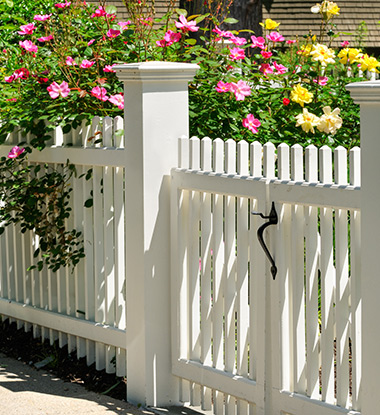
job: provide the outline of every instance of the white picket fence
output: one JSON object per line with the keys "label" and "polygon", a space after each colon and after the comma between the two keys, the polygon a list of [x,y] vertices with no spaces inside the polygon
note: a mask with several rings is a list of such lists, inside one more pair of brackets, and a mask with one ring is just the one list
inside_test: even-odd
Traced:
{"label": "white picket fence", "polygon": [[[378,413],[378,392],[380,388],[380,324],[378,263],[380,242],[379,181],[380,82],[375,80],[347,86],[361,107],[361,147],[350,150],[294,146],[251,143],[192,138],[188,140],[188,83],[198,69],[196,65],[159,62],[147,62],[114,67],[125,87],[124,141],[115,131],[121,129],[122,119],[95,119],[91,127],[85,125],[66,136],[57,130],[54,141],[41,153],[33,152],[27,162],[60,164],[69,159],[81,173],[93,168],[92,180],[73,179],[73,214],[67,224],[84,232],[86,257],[72,275],[67,272],[25,272],[37,242],[31,234],[23,237],[12,227],[0,238],[0,314],[51,340],[56,340],[100,368],[112,372],[127,376],[127,398],[131,403],[160,407],[185,404],[221,415],[372,415]],[[263,236],[279,271],[273,280],[269,263],[255,233],[266,221],[251,211],[268,215],[273,204],[279,221],[266,229]],[[5,155],[21,138],[12,136],[0,150]],[[102,129],[102,145],[89,144],[88,138]],[[82,207],[93,191],[94,207]]]}
{"label": "white picket fence", "polygon": [[[69,352],[76,350],[78,358],[85,356],[88,364],[96,363],[97,369],[105,369],[109,373],[116,372],[118,376],[126,376],[125,335],[126,322],[125,311],[125,251],[124,236],[125,232],[124,201],[123,136],[116,132],[123,129],[123,119],[119,117],[112,119],[95,117],[89,126],[84,121],[80,128],[65,135],[60,128],[56,129],[48,146],[43,152],[34,151],[28,158],[28,163],[47,163],[56,166],[69,160],[76,165],[77,178],[72,177],[70,185],[73,189],[71,200],[72,213],[67,226],[82,231],[84,238],[85,258],[72,273],[67,269],[61,269],[56,274],[45,268],[41,273],[36,270],[26,271],[29,266],[37,262],[41,257],[34,259],[32,254],[38,245],[38,239],[30,232],[22,234],[17,227],[7,227],[5,232],[0,238],[1,265],[0,286],[0,313],[17,320],[19,327],[24,320],[26,331],[32,326],[34,335],[49,339],[51,343],[58,339],[61,347],[67,344]],[[18,132],[9,135],[6,145],[0,147],[0,155],[7,155],[12,146],[23,141],[30,142],[31,136],[24,137]],[[77,177],[90,170],[94,171],[91,180]],[[93,208],[84,208],[84,202],[93,196]],[[100,138],[102,143],[94,144]]]}
{"label": "white picket fence", "polygon": [[[176,303],[172,329],[178,345],[173,356],[173,373],[182,379],[182,400],[215,413],[261,413],[269,389],[272,396],[272,409],[268,413],[302,413],[322,415],[344,413],[356,414],[360,407],[361,322],[360,317],[360,148],[353,148],[349,154],[350,185],[348,184],[347,151],[341,147],[334,150],[334,164],[331,149],[326,146],[320,149],[295,145],[290,149],[285,143],[276,148],[269,142],[262,147],[257,141],[253,143],[192,138],[180,140],[180,167],[172,172],[173,216],[173,259],[177,259],[173,271]],[[277,210],[280,222],[270,232],[270,249],[275,259],[278,270],[275,282],[271,280],[268,262],[256,236],[258,228],[264,221],[250,213],[256,210],[268,215],[273,201]]]}

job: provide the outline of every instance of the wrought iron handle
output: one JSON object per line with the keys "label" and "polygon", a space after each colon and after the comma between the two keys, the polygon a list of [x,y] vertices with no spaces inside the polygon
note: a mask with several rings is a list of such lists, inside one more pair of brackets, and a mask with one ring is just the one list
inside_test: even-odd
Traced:
{"label": "wrought iron handle", "polygon": [[278,223],[278,218],[274,202],[272,202],[271,210],[268,216],[266,216],[259,212],[250,212],[254,215],[258,215],[264,219],[269,219],[267,222],[260,226],[257,232],[258,240],[269,260],[271,264],[271,273],[274,281],[277,273],[277,268],[274,260],[269,251],[268,247],[267,247],[263,238],[263,233],[266,228],[271,225],[274,225]]}

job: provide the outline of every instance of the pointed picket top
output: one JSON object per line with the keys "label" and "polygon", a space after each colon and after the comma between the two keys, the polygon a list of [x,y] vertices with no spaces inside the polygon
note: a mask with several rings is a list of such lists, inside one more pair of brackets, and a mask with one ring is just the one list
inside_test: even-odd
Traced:
{"label": "pointed picket top", "polygon": [[319,165],[320,175],[320,182],[327,184],[331,184],[333,183],[332,174],[332,153],[331,148],[325,145],[325,146],[321,147],[319,151],[320,158],[319,159],[320,167]]}
{"label": "pointed picket top", "polygon": [[306,147],[305,152],[305,179],[307,182],[314,183],[318,182],[318,149],[315,145],[310,145]]}
{"label": "pointed picket top", "polygon": [[267,142],[264,146],[263,148],[264,152],[263,157],[264,155],[264,176],[268,179],[274,179],[275,177],[275,161],[276,157],[275,152],[275,147],[273,143],[269,142]]}
{"label": "pointed picket top", "polygon": [[223,157],[224,147],[224,142],[222,139],[218,138],[213,142],[213,171],[217,173],[223,173],[224,171]]}
{"label": "pointed picket top", "polygon": [[189,139],[184,136],[179,139],[178,144],[178,167],[187,169],[189,168],[190,152],[190,146]]}
{"label": "pointed picket top", "polygon": [[298,144],[296,144],[291,147],[291,177],[293,181],[297,181],[298,182],[303,181],[303,147]]}
{"label": "pointed picket top", "polygon": [[225,173],[230,174],[236,174],[236,143],[234,140],[230,139],[225,142]]}
{"label": "pointed picket top", "polygon": [[244,176],[248,176],[249,174],[249,146],[248,142],[244,141],[239,141],[237,145],[238,149],[238,160],[237,165],[238,163],[237,170],[238,174]]}
{"label": "pointed picket top", "polygon": [[347,151],[344,147],[340,146],[334,150],[334,175],[335,183],[338,184],[343,185],[347,185]]}
{"label": "pointed picket top", "polygon": [[200,159],[200,141],[198,137],[191,137],[190,142],[190,168],[193,170],[200,170],[200,164],[201,166]]}
{"label": "pointed picket top", "polygon": [[208,137],[206,137],[201,140],[201,169],[204,171],[208,172],[212,171],[212,140]]}
{"label": "pointed picket top", "polygon": [[281,143],[278,147],[277,149],[278,155],[278,175],[280,180],[290,180],[290,170],[289,172],[290,164],[290,150],[289,146],[285,143]]}
{"label": "pointed picket top", "polygon": [[250,144],[250,172],[251,176],[256,177],[262,177],[262,169],[263,149],[261,144],[257,141],[256,141]]}
{"label": "pointed picket top", "polygon": [[355,147],[350,150],[349,154],[350,178],[350,184],[357,187],[361,186],[361,151],[359,147]]}

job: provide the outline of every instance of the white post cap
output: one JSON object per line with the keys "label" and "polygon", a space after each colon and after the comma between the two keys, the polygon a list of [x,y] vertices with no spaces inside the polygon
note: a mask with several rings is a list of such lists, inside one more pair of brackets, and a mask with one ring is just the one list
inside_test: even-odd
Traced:
{"label": "white post cap", "polygon": [[360,104],[376,103],[380,103],[380,80],[375,81],[368,81],[352,83],[346,85],[346,88],[350,93],[355,103]]}

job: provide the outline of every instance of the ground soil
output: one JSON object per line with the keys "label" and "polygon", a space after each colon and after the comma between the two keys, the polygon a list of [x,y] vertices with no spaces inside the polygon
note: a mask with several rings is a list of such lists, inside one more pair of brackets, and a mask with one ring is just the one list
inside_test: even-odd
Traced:
{"label": "ground soil", "polygon": [[34,367],[34,364],[42,361],[46,358],[51,356],[53,358],[51,363],[43,367],[43,370],[49,371],[65,381],[82,384],[86,389],[110,396],[116,399],[125,400],[126,394],[126,379],[117,377],[113,374],[108,374],[104,371],[96,371],[95,364],[87,366],[85,358],[77,359],[75,352],[69,355],[67,347],[59,348],[58,341],[52,345],[47,341],[44,342],[39,339],[33,338],[32,332],[25,332],[25,328],[17,329],[16,323],[9,324],[8,320],[4,322],[0,320],[0,351],[9,357],[22,361]]}

